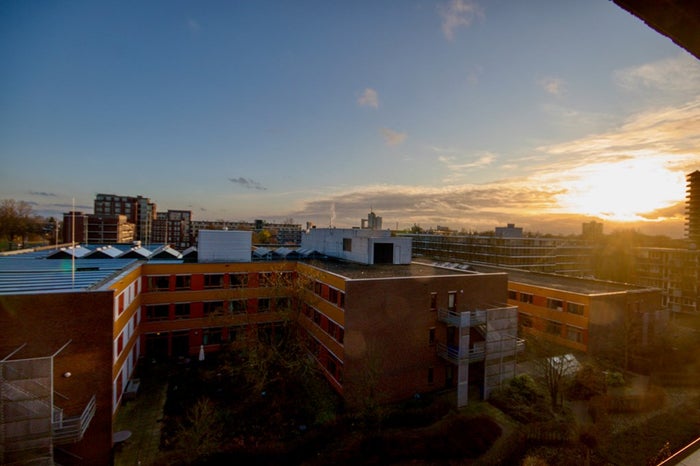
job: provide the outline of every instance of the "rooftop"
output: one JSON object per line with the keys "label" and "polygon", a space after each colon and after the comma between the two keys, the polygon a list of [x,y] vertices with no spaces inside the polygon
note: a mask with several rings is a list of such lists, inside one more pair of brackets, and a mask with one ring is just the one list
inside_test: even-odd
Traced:
{"label": "rooftop", "polygon": [[[630,284],[606,281],[589,278],[583,278],[513,269],[489,266],[478,264],[470,264],[469,269],[482,273],[507,273],[509,281],[519,283],[528,284],[546,288],[562,290],[587,295],[594,295],[646,290],[650,288]],[[443,267],[452,268],[464,267],[466,264],[448,263],[435,263]]]}
{"label": "rooftop", "polygon": [[368,265],[348,262],[329,260],[311,262],[310,264],[319,268],[352,280],[365,279],[390,278],[424,277],[431,276],[462,275],[475,272],[468,272],[464,270],[451,269],[438,267],[433,265],[414,262],[406,265],[380,264]]}
{"label": "rooftop", "polygon": [[20,256],[0,257],[0,295],[7,294],[23,294],[53,292],[87,291],[96,289],[107,281],[138,261],[134,259],[62,259],[48,260],[42,257],[34,255]]}

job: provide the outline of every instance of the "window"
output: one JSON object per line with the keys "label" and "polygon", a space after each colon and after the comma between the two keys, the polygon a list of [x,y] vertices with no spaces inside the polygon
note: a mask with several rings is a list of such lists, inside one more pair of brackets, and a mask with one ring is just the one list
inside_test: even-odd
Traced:
{"label": "window", "polygon": [[578,315],[583,315],[584,313],[584,305],[582,304],[577,303],[567,302],[566,306],[567,310],[567,312]]}
{"label": "window", "polygon": [[328,334],[332,337],[337,340],[337,336],[338,327],[336,323],[332,321],[328,320]]}
{"label": "window", "polygon": [[221,315],[223,312],[223,301],[216,301],[214,302],[204,302],[203,307],[204,317],[208,317],[216,315]]}
{"label": "window", "polygon": [[567,327],[567,333],[566,337],[568,340],[573,341],[578,343],[582,343],[583,341],[583,334],[582,330],[574,327]]}
{"label": "window", "polygon": [[450,291],[452,292],[448,292],[448,310],[453,311],[457,310],[456,309],[456,291]]}
{"label": "window", "polygon": [[313,320],[316,325],[320,325],[320,313],[316,310],[314,310],[313,316]]}
{"label": "window", "polygon": [[527,314],[521,314],[523,313],[519,314],[520,319],[520,323],[522,327],[529,328],[533,327],[533,321],[531,316]]}
{"label": "window", "polygon": [[150,321],[165,320],[169,318],[169,307],[168,303],[163,305],[152,305],[146,306],[146,319]]}
{"label": "window", "polygon": [[259,287],[270,287],[274,286],[275,281],[274,278],[274,273],[272,272],[260,272],[259,275]]}
{"label": "window", "polygon": [[259,298],[258,301],[258,312],[269,312],[270,310],[270,299],[268,298]]}
{"label": "window", "polygon": [[169,276],[148,276],[148,291],[167,291],[169,288]]}
{"label": "window", "polygon": [[229,301],[229,311],[234,314],[242,314],[246,313],[247,307],[247,300],[231,300],[233,301]]}
{"label": "window", "polygon": [[343,251],[351,252],[352,250],[352,239],[350,238],[343,238]]}
{"label": "window", "polygon": [[282,312],[286,311],[291,310],[291,302],[290,298],[277,298],[275,302],[275,310],[278,312]]}
{"label": "window", "polygon": [[547,321],[545,331],[550,334],[555,335],[561,335],[562,325],[561,323],[553,321]]}
{"label": "window", "polygon": [[430,310],[436,310],[437,308],[437,293],[435,292],[431,292],[430,295]]}
{"label": "window", "polygon": [[343,292],[339,292],[340,296],[340,299],[339,306],[342,309],[346,308],[345,307],[345,293]]}
{"label": "window", "polygon": [[329,301],[332,303],[337,305],[338,301],[338,297],[339,293],[338,290],[334,289],[335,288],[330,288],[329,291]]}
{"label": "window", "polygon": [[202,345],[207,345],[222,344],[222,328],[206,328],[202,330]]}
{"label": "window", "polygon": [[547,308],[559,311],[563,311],[563,301],[558,299],[551,298],[547,298],[546,305]]}
{"label": "window", "polygon": [[516,300],[517,298],[517,292],[513,290],[508,290],[508,299],[511,300]]}
{"label": "window", "polygon": [[429,345],[434,345],[435,343],[436,331],[435,327],[431,327],[429,330]]}
{"label": "window", "polygon": [[229,275],[230,285],[231,288],[238,288],[247,287],[248,281],[248,273],[234,273]]}
{"label": "window", "polygon": [[190,289],[190,286],[191,276],[187,275],[177,275],[176,278],[175,283],[175,287],[177,290]]}
{"label": "window", "polygon": [[185,319],[190,317],[190,303],[178,303],[176,304],[175,305],[175,318],[178,319]]}
{"label": "window", "polygon": [[533,303],[533,295],[531,294],[520,292],[520,302],[531,304]]}
{"label": "window", "polygon": [[204,277],[204,288],[223,288],[223,274],[205,274]]}

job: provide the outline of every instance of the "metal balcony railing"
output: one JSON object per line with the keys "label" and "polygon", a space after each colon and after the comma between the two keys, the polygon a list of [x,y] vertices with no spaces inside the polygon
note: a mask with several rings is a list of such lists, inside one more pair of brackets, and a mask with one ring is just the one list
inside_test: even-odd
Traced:
{"label": "metal balcony railing", "polygon": [[64,419],[52,423],[53,435],[53,441],[54,445],[73,443],[80,441],[83,437],[89,425],[95,414],[96,408],[96,398],[94,394],[80,416]]}
{"label": "metal balcony railing", "polygon": [[485,357],[485,345],[481,343],[471,348],[462,348],[441,343],[437,343],[436,348],[437,355],[454,364],[460,364],[479,361],[483,360]]}
{"label": "metal balcony railing", "polygon": [[459,312],[452,310],[440,308],[442,309],[438,309],[438,320],[452,326],[463,327],[474,326],[484,324],[486,320],[487,311],[469,311]]}

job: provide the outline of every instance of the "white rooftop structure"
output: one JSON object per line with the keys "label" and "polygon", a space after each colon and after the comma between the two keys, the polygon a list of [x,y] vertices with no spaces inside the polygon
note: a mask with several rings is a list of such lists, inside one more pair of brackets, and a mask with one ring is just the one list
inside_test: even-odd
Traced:
{"label": "white rooftop structure", "polygon": [[412,242],[410,237],[392,237],[390,230],[352,229],[340,229],[332,228],[322,229],[314,228],[302,235],[301,250],[314,250],[326,256],[348,261],[370,265],[375,264],[411,264]]}
{"label": "white rooftop structure", "polygon": [[200,230],[198,236],[198,243],[197,248],[198,258],[198,262],[247,262],[251,261],[252,240],[252,231],[222,230]]}

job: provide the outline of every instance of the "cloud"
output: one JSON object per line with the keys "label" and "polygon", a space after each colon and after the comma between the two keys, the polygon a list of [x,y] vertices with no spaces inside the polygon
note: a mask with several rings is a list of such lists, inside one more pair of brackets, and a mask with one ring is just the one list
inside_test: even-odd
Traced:
{"label": "cloud", "polygon": [[46,197],[57,197],[57,194],[49,192],[37,191],[29,191],[29,194],[32,195]]}
{"label": "cloud", "polygon": [[380,131],[385,141],[388,146],[395,146],[400,144],[404,142],[407,137],[407,133],[402,133],[386,128],[381,128]]}
{"label": "cloud", "polygon": [[476,18],[483,18],[484,14],[483,10],[479,4],[472,0],[450,0],[448,4],[439,5],[439,12],[442,19],[442,31],[446,38],[451,41],[454,40],[455,31],[461,27],[469,27]]}
{"label": "cloud", "polygon": [[375,108],[379,108],[379,102],[378,95],[377,91],[371,88],[366,88],[358,99],[357,101],[358,105],[363,106]]}
{"label": "cloud", "polygon": [[553,77],[544,77],[539,82],[540,86],[548,93],[555,96],[559,96],[563,94],[564,90],[564,81],[559,78]]}
{"label": "cloud", "polygon": [[460,157],[453,155],[440,155],[438,159],[449,171],[449,175],[443,180],[447,183],[454,183],[462,181],[468,174],[478,169],[490,166],[496,159],[496,155],[490,152],[482,152],[470,157]]}
{"label": "cloud", "polygon": [[614,81],[620,87],[629,91],[646,92],[653,90],[669,93],[693,93],[697,95],[700,91],[700,62],[689,54],[685,53],[673,57],[635,67],[631,67],[618,70],[614,73]]}
{"label": "cloud", "polygon": [[684,165],[684,169],[688,169],[697,164],[697,149],[700,145],[700,96],[682,106],[653,109],[634,115],[617,127],[605,132],[594,134],[568,142],[537,148],[542,152],[559,158],[563,161],[573,162],[577,165],[630,157],[649,156],[663,157],[675,163]]}
{"label": "cloud", "polygon": [[241,186],[248,189],[261,190],[266,190],[268,189],[260,184],[260,183],[249,178],[241,177],[236,178],[228,178],[229,181],[233,183]]}

